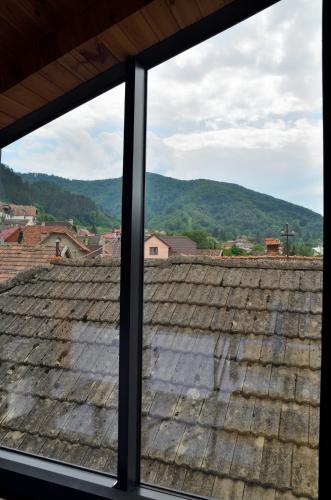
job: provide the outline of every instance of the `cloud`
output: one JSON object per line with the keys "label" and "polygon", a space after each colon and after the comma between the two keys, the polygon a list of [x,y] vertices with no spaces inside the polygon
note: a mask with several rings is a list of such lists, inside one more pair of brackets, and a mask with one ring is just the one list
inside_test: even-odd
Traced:
{"label": "cloud", "polygon": [[[284,0],[274,6],[149,71],[148,106],[147,166],[150,171],[185,179],[204,178],[237,183],[317,210],[322,212],[321,32],[321,0]],[[112,90],[38,130],[4,150],[4,160],[18,171],[40,171],[75,178],[88,179],[120,176],[122,172],[124,85]]]}

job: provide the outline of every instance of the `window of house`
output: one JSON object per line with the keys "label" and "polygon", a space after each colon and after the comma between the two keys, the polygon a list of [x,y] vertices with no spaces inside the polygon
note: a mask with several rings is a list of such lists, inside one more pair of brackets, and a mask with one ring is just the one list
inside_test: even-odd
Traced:
{"label": "window of house", "polygon": [[150,247],[149,250],[149,254],[152,255],[158,255],[158,247]]}

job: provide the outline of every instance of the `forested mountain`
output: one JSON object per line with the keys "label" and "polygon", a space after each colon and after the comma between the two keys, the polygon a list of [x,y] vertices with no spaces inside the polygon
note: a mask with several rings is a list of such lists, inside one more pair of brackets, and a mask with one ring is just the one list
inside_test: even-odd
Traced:
{"label": "forested mountain", "polygon": [[58,220],[66,220],[73,217],[75,223],[90,226],[110,226],[117,225],[119,221],[104,213],[101,209],[97,207],[95,202],[89,198],[83,195],[70,192],[63,187],[48,182],[46,178],[41,179],[32,184],[25,181],[20,176],[4,165],[0,163],[0,200],[20,204],[25,204],[38,206],[41,218],[54,218]]}
{"label": "forested mountain", "polygon": [[[296,240],[312,245],[316,244],[317,240],[322,239],[323,221],[322,216],[308,209],[234,184],[201,179],[197,180],[186,181],[165,177],[157,174],[147,173],[146,186],[146,226],[150,231],[165,230],[171,232],[184,232],[199,229],[204,229],[217,238],[223,240],[231,239],[241,234],[253,237],[256,241],[261,240],[266,236],[278,237],[285,223],[289,222],[290,228],[296,232]],[[33,184],[37,182],[46,181],[71,191],[91,198],[101,209],[119,219],[121,215],[121,178],[89,181],[71,180],[44,174],[23,174],[22,178]]]}

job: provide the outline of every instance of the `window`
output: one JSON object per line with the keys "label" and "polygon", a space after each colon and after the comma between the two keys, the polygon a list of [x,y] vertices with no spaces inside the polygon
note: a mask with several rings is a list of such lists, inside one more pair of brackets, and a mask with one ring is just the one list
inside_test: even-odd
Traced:
{"label": "window", "polygon": [[[115,244],[110,230],[105,242],[112,260],[110,266],[103,264],[104,252],[91,264],[87,260],[74,272],[69,265],[53,263],[51,269],[25,275],[27,281],[0,287],[0,397],[0,445],[39,456],[42,460],[0,448],[1,483],[0,497],[22,497],[33,484],[37,498],[59,496],[68,497],[83,490],[90,497],[120,498],[129,485],[128,497],[160,497],[160,490],[168,499],[174,491],[220,498],[269,498],[296,497],[317,498],[317,452],[319,444],[319,391],[322,266],[303,258],[299,266],[284,258],[281,265],[258,265],[255,258],[239,260],[251,243],[242,233],[230,235],[228,249],[238,261],[205,260],[219,256],[224,249],[210,248],[214,239],[192,226],[192,219],[201,217],[201,206],[193,213],[186,201],[199,201],[200,189],[181,203],[179,195],[173,202],[180,217],[170,211],[165,219],[173,237],[173,223],[186,223],[192,234],[181,240],[174,258],[159,265],[148,258],[143,271],[144,129],[146,69],[261,9],[261,2],[245,2],[236,2],[225,21],[217,16],[163,42],[92,80],[92,84],[57,100],[56,109],[46,107],[6,133],[17,137],[40,126],[40,120],[51,120],[59,112],[126,80],[123,179],[114,179],[111,202],[117,209],[117,222],[121,223],[123,245]],[[148,166],[159,160],[158,170],[172,178],[171,196],[179,187],[163,160],[176,144],[181,154],[172,154],[173,165],[193,167],[198,154],[190,149],[198,144],[197,126],[203,122],[207,132],[213,132],[215,105],[206,120],[196,105],[197,121],[191,125],[189,142],[184,142],[188,116],[184,112],[175,135],[169,140],[165,126],[148,131]],[[146,228],[156,230],[160,213],[152,207],[159,194],[165,196],[146,180]],[[97,128],[98,162],[103,159],[102,146],[111,144],[109,156],[123,143],[108,130],[103,135]],[[190,73],[200,60],[200,53],[189,64],[181,59],[185,83],[178,87],[178,102],[188,97]],[[89,169],[95,190],[103,179],[93,160]],[[69,139],[66,150],[68,174],[72,177],[74,158]],[[103,105],[102,113],[123,106],[119,93],[111,105]],[[35,132],[54,146],[54,137],[47,128]],[[229,116],[235,133],[243,124],[241,115]],[[207,163],[200,163],[196,175],[206,177]],[[118,471],[118,490],[107,480]],[[218,241],[226,233],[220,214]],[[10,164],[10,148],[3,151],[3,162]],[[139,491],[130,488],[139,482],[139,464],[143,486]],[[241,47],[242,58],[253,48],[249,43]],[[250,124],[241,140],[249,146]],[[138,416],[141,380],[142,384],[142,416]],[[151,70],[149,97],[153,102],[153,74]],[[60,380],[53,375],[61,370],[69,376]],[[207,135],[205,144],[213,149],[212,135]],[[75,133],[67,135],[74,147],[77,138]],[[59,459],[83,469],[52,462]],[[49,393],[64,409],[58,412]],[[212,214],[219,201],[211,196]],[[274,36],[281,53],[282,37]],[[87,140],[81,151],[83,157],[89,147]],[[86,123],[77,111],[77,124]],[[168,95],[161,102],[174,105]],[[94,305],[88,311],[84,308],[91,299]],[[98,205],[105,193],[97,191]],[[294,109],[292,117],[294,121],[301,109]],[[256,149],[247,147],[247,159]],[[160,150],[153,156],[152,142]],[[141,353],[143,357],[142,380],[140,375]],[[223,80],[213,77],[207,85]],[[0,146],[10,142],[0,137]],[[199,1],[200,10],[209,8]],[[141,302],[144,282],[144,308]],[[141,332],[142,315],[146,324]],[[57,425],[48,428],[49,420]],[[68,329],[62,326],[68,318]],[[149,128],[152,121],[149,107]],[[60,149],[57,158],[63,160]]]}
{"label": "window", "polygon": [[[163,238],[172,238],[171,249],[180,244],[176,257],[170,257],[160,265],[145,261],[142,438],[142,478],[144,482],[174,490],[212,498],[285,498],[289,495],[318,498],[319,406],[323,261],[313,258],[313,249],[323,238],[322,196],[321,65],[319,56],[321,45],[321,2],[302,11],[302,4],[284,1],[198,46],[149,71],[146,195],[146,232],[166,232]],[[309,23],[315,47],[302,43],[302,26]],[[292,61],[300,59],[301,85],[297,83],[297,68]],[[309,130],[315,140],[301,140]],[[317,196],[310,191],[311,182],[315,182]],[[196,245],[193,258],[191,246],[194,241]],[[162,161],[155,161],[162,150]]]}
{"label": "window", "polygon": [[158,255],[158,247],[150,247],[149,250],[150,255]]}
{"label": "window", "polygon": [[[114,475],[117,471],[117,441],[119,343],[120,239],[114,237],[115,230],[121,227],[121,188],[116,179],[122,176],[124,89],[121,85],[47,125],[3,150],[1,167],[2,197],[13,203],[16,211],[24,213],[27,205],[40,208],[36,222],[22,226],[24,244],[19,245],[18,233],[9,245],[2,245],[2,259],[12,259],[13,268],[1,268],[1,283],[14,278],[19,269],[29,269],[29,274],[21,283],[1,293],[1,313],[0,354],[1,364],[0,445]],[[109,193],[110,183],[118,202],[109,209]],[[24,316],[10,306],[18,301],[26,312]],[[112,159],[111,180],[97,181],[108,176],[109,159]],[[48,272],[44,267],[50,264],[53,268]],[[95,194],[104,200],[96,202]]]}

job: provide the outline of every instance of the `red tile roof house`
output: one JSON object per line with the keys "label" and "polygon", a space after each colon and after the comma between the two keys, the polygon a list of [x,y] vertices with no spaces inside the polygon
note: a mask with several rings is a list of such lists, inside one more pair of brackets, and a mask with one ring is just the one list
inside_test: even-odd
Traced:
{"label": "red tile roof house", "polygon": [[0,245],[6,243],[16,243],[19,241],[19,237],[23,230],[19,227],[9,227],[11,228],[3,229],[0,233]]}
{"label": "red tile roof house", "polygon": [[267,256],[275,256],[280,255],[281,243],[279,239],[269,238],[265,238],[265,243]]}
{"label": "red tile roof house", "polygon": [[27,219],[33,221],[36,219],[38,211],[36,207],[28,205],[18,205],[11,203],[0,203],[0,216],[2,213],[7,220],[12,218],[25,220]]}
{"label": "red tile roof house", "polygon": [[88,247],[78,239],[76,233],[60,226],[42,226],[36,225],[34,226],[28,226],[23,229],[23,235],[24,243],[28,245],[47,245],[55,248],[56,242],[59,238],[61,247],[67,247],[72,257],[78,258],[88,254],[90,251]]}

